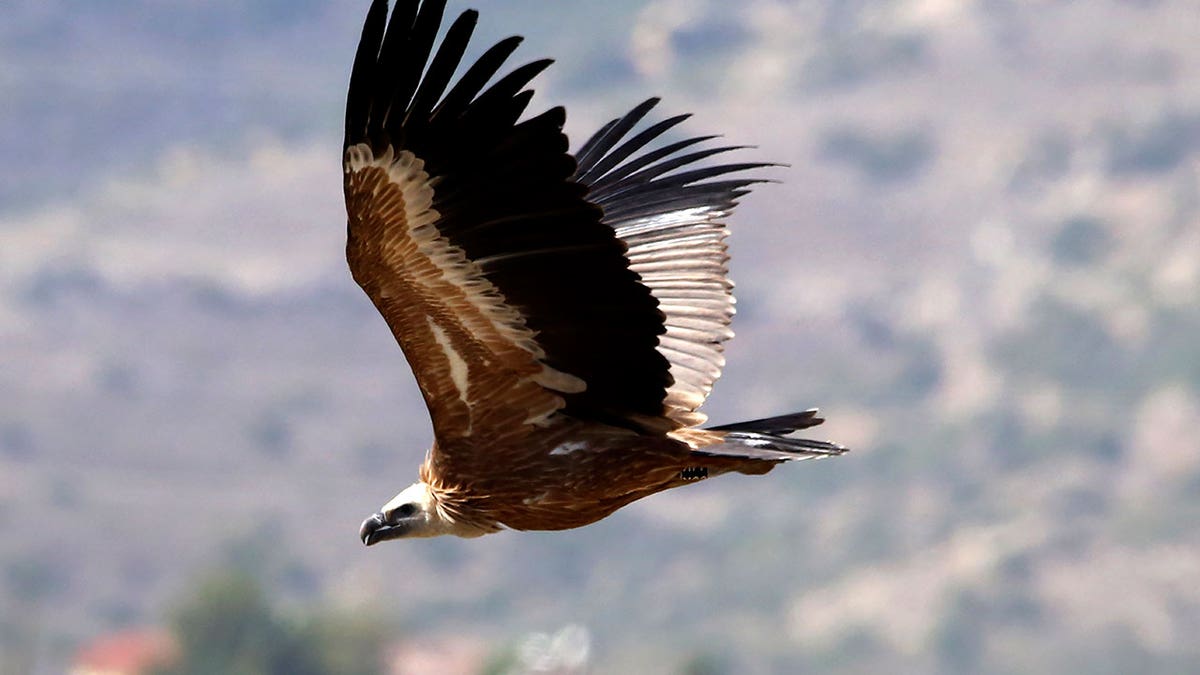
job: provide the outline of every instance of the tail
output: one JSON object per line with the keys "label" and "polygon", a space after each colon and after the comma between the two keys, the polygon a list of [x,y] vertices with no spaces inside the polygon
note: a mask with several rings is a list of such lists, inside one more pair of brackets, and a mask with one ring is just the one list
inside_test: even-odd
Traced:
{"label": "tail", "polygon": [[722,441],[693,451],[699,454],[776,461],[791,461],[841,455],[849,450],[845,447],[833,442],[789,437],[790,433],[821,424],[825,420],[817,416],[817,409],[812,409],[801,412],[750,421],[712,427],[708,430],[723,433]]}

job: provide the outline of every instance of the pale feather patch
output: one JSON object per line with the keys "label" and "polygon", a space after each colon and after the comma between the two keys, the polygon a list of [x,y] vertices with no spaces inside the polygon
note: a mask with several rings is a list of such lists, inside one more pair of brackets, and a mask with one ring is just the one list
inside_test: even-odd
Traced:
{"label": "pale feather patch", "polygon": [[627,246],[627,259],[657,300],[665,318],[666,333],[659,338],[658,351],[668,360],[674,383],[668,388],[664,402],[671,419],[689,426],[702,424],[707,417],[698,411],[724,367],[723,342],[732,337],[731,324],[735,302],[727,275],[726,229],[721,220],[729,214],[723,209],[701,206],[613,224],[615,233]]}
{"label": "pale feather patch", "polygon": [[589,447],[588,443],[580,441],[569,441],[558,445],[551,450],[549,454],[552,456],[568,455],[581,450],[585,450]]}
{"label": "pale feather patch", "polygon": [[543,387],[564,393],[580,393],[586,390],[587,386],[585,381],[573,375],[543,365],[543,370],[537,374],[533,376],[532,380]]}
{"label": "pale feather patch", "polygon": [[469,371],[467,363],[454,347],[445,331],[430,317],[426,318],[435,340],[441,348],[449,363],[451,379],[459,393],[460,400],[469,406],[471,405],[468,395],[469,381]]}
{"label": "pale feather patch", "polygon": [[719,436],[707,430],[691,428],[681,428],[668,432],[668,437],[686,444],[693,450],[709,445],[720,440]]}

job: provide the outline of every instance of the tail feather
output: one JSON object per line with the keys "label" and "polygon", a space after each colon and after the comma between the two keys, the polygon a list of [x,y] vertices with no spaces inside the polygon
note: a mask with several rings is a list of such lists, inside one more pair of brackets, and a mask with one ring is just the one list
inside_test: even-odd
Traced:
{"label": "tail feather", "polygon": [[813,408],[805,411],[755,420],[710,427],[713,431],[751,431],[775,435],[786,435],[799,430],[817,426],[824,422],[824,418],[818,417],[819,409]]}
{"label": "tail feather", "polygon": [[727,456],[774,461],[790,461],[842,455],[849,449],[834,442],[790,437],[788,435],[798,430],[818,425],[825,420],[817,416],[817,409],[811,409],[803,412],[713,427],[709,430],[724,432],[722,441],[699,449],[694,452],[715,456]]}

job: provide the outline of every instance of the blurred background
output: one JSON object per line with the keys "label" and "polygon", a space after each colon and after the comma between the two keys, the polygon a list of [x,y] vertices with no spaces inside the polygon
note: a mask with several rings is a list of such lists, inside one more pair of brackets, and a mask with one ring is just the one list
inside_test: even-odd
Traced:
{"label": "blurred background", "polygon": [[652,497],[584,530],[361,546],[358,522],[413,479],[432,431],[401,351],[345,268],[340,166],[343,95],[367,0],[7,1],[0,16],[0,673],[122,672],[363,673],[571,673],[1180,672],[1200,670],[1200,123],[1200,47],[1191,0],[612,0],[596,3],[478,0],[483,17],[472,54],[509,33],[528,36],[516,63],[551,55],[559,61],[539,82],[535,109],[566,103],[574,148],[600,124],[653,94],[666,97],[657,114],[696,113],[684,131],[758,146],[739,158],[782,162],[732,218],[732,266],[740,301],[726,372],[705,410],[718,423],[820,406],[830,421],[816,433],[854,448],[842,459],[783,467],[764,478],[731,477]]}

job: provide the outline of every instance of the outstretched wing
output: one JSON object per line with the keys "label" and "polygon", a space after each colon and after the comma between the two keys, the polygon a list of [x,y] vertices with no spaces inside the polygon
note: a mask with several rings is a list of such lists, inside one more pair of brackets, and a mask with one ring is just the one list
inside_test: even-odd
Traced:
{"label": "outstretched wing", "polygon": [[625,246],[573,174],[577,164],[568,154],[561,107],[519,122],[532,93],[523,89],[549,61],[529,63],[488,85],[520,40],[512,37],[491,47],[451,85],[477,18],[466,11],[451,26],[437,51],[433,49],[446,0],[400,0],[389,21],[386,0],[376,0],[369,12],[351,76],[346,117],[344,184],[348,215],[347,257],[354,277],[381,312],[411,364],[431,414],[439,449],[447,456],[455,446],[485,449],[552,421],[561,413],[642,430],[671,428],[663,401],[672,382],[669,362],[658,349],[658,339],[666,330],[657,299],[631,268]]}
{"label": "outstretched wing", "polygon": [[630,267],[655,297],[664,316],[666,331],[659,337],[658,350],[669,362],[672,381],[665,395],[666,416],[683,426],[701,425],[707,417],[698,411],[724,366],[723,343],[733,335],[730,327],[735,302],[728,276],[725,219],[756,179],[727,175],[769,165],[761,163],[740,163],[698,167],[697,162],[741,147],[733,146],[693,149],[713,136],[690,138],[647,150],[647,146],[690,116],[681,115],[661,121],[630,137],[633,130],[659,100],[650,99],[605,126],[580,149],[576,179],[589,187],[588,199],[604,209],[604,220],[626,246]]}

